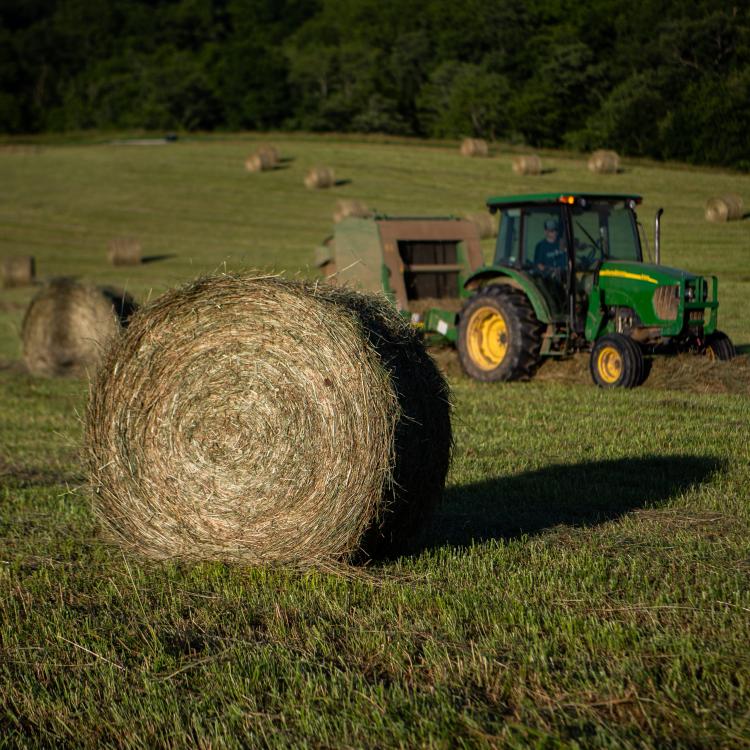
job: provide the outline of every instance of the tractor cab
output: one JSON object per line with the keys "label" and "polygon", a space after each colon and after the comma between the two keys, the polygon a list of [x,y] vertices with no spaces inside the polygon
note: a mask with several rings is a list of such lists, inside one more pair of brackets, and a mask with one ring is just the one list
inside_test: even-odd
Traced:
{"label": "tractor cab", "polygon": [[490,198],[487,202],[491,211],[502,213],[493,265],[517,269],[532,278],[544,295],[552,316],[558,322],[568,324],[571,330],[582,333],[585,325],[585,309],[595,273],[606,260],[639,262],[643,260],[635,207],[642,200],[638,195],[543,194],[530,196],[513,196],[505,198]]}

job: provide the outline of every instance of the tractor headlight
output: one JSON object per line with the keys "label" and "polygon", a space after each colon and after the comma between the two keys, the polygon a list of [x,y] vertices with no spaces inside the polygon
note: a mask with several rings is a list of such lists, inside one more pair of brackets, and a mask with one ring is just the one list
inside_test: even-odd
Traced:
{"label": "tractor headlight", "polygon": [[680,285],[672,285],[658,286],[654,291],[652,300],[654,311],[657,317],[663,320],[676,320],[679,308],[679,293]]}
{"label": "tractor headlight", "polygon": [[687,302],[694,302],[696,297],[696,291],[694,287],[686,285],[685,295]]}

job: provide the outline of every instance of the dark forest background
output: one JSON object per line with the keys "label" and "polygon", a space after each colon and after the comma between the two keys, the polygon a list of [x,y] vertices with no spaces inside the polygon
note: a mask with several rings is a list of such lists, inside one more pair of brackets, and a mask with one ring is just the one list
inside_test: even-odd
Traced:
{"label": "dark forest background", "polygon": [[213,0],[0,0],[0,132],[33,133],[89,129],[208,130],[272,129],[373,132],[436,137],[478,136],[544,147],[613,148],[623,153],[750,169],[750,2],[662,0],[592,0],[588,2],[557,0]]}

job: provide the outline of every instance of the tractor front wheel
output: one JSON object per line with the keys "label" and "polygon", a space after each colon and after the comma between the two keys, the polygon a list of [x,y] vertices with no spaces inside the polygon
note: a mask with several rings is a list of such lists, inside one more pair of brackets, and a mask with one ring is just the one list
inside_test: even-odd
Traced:
{"label": "tractor front wheel", "polygon": [[729,337],[721,331],[717,330],[707,337],[704,351],[707,357],[724,361],[732,359],[738,355],[734,345]]}
{"label": "tractor front wheel", "polygon": [[644,359],[639,345],[628,337],[617,333],[604,336],[596,342],[591,354],[590,365],[591,374],[595,383],[602,388],[611,388],[615,387],[632,388],[642,383],[647,375],[644,369]]}
{"label": "tractor front wheel", "polygon": [[505,381],[531,378],[539,364],[542,333],[542,327],[524,293],[507,285],[493,285],[484,288],[467,301],[460,315],[457,346],[461,364],[469,376],[481,381]]}

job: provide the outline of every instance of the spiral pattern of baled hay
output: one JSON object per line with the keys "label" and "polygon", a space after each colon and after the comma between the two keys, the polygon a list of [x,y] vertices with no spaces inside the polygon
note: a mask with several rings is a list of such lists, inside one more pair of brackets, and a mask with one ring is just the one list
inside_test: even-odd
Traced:
{"label": "spiral pattern of baled hay", "polygon": [[525,155],[514,157],[512,161],[512,169],[515,174],[520,175],[538,175],[542,173],[542,163],[540,157],[537,155]]}
{"label": "spiral pattern of baled hay", "polygon": [[460,148],[460,152],[462,156],[473,157],[487,157],[489,153],[489,148],[486,140],[475,138],[467,138],[462,141]]}
{"label": "spiral pattern of baled hay", "polygon": [[613,174],[618,172],[620,168],[620,160],[619,156],[615,151],[607,150],[596,150],[590,156],[588,162],[588,168],[591,172],[603,174]]}
{"label": "spiral pattern of baled hay", "polygon": [[408,540],[442,494],[451,445],[449,393],[444,380],[415,333],[387,301],[344,289],[244,274],[205,277],[166,294],[135,315],[123,337],[111,350],[92,388],[86,423],[86,442],[95,509],[107,534],[129,550],[154,559],[220,560],[253,564],[269,563],[305,566],[350,559],[361,554],[388,554]]}
{"label": "spiral pattern of baled hay", "polygon": [[3,259],[0,265],[0,276],[2,279],[2,285],[7,288],[12,287],[26,286],[32,284],[35,278],[35,260],[33,256],[11,256]]}
{"label": "spiral pattern of baled hay", "polygon": [[707,221],[714,222],[724,222],[743,218],[743,200],[741,196],[736,194],[726,194],[719,197],[710,198],[705,205],[705,217]]}
{"label": "spiral pattern of baled hay", "polygon": [[309,189],[322,189],[332,187],[335,183],[335,174],[332,168],[322,166],[318,166],[309,170],[304,179],[304,185]]}

